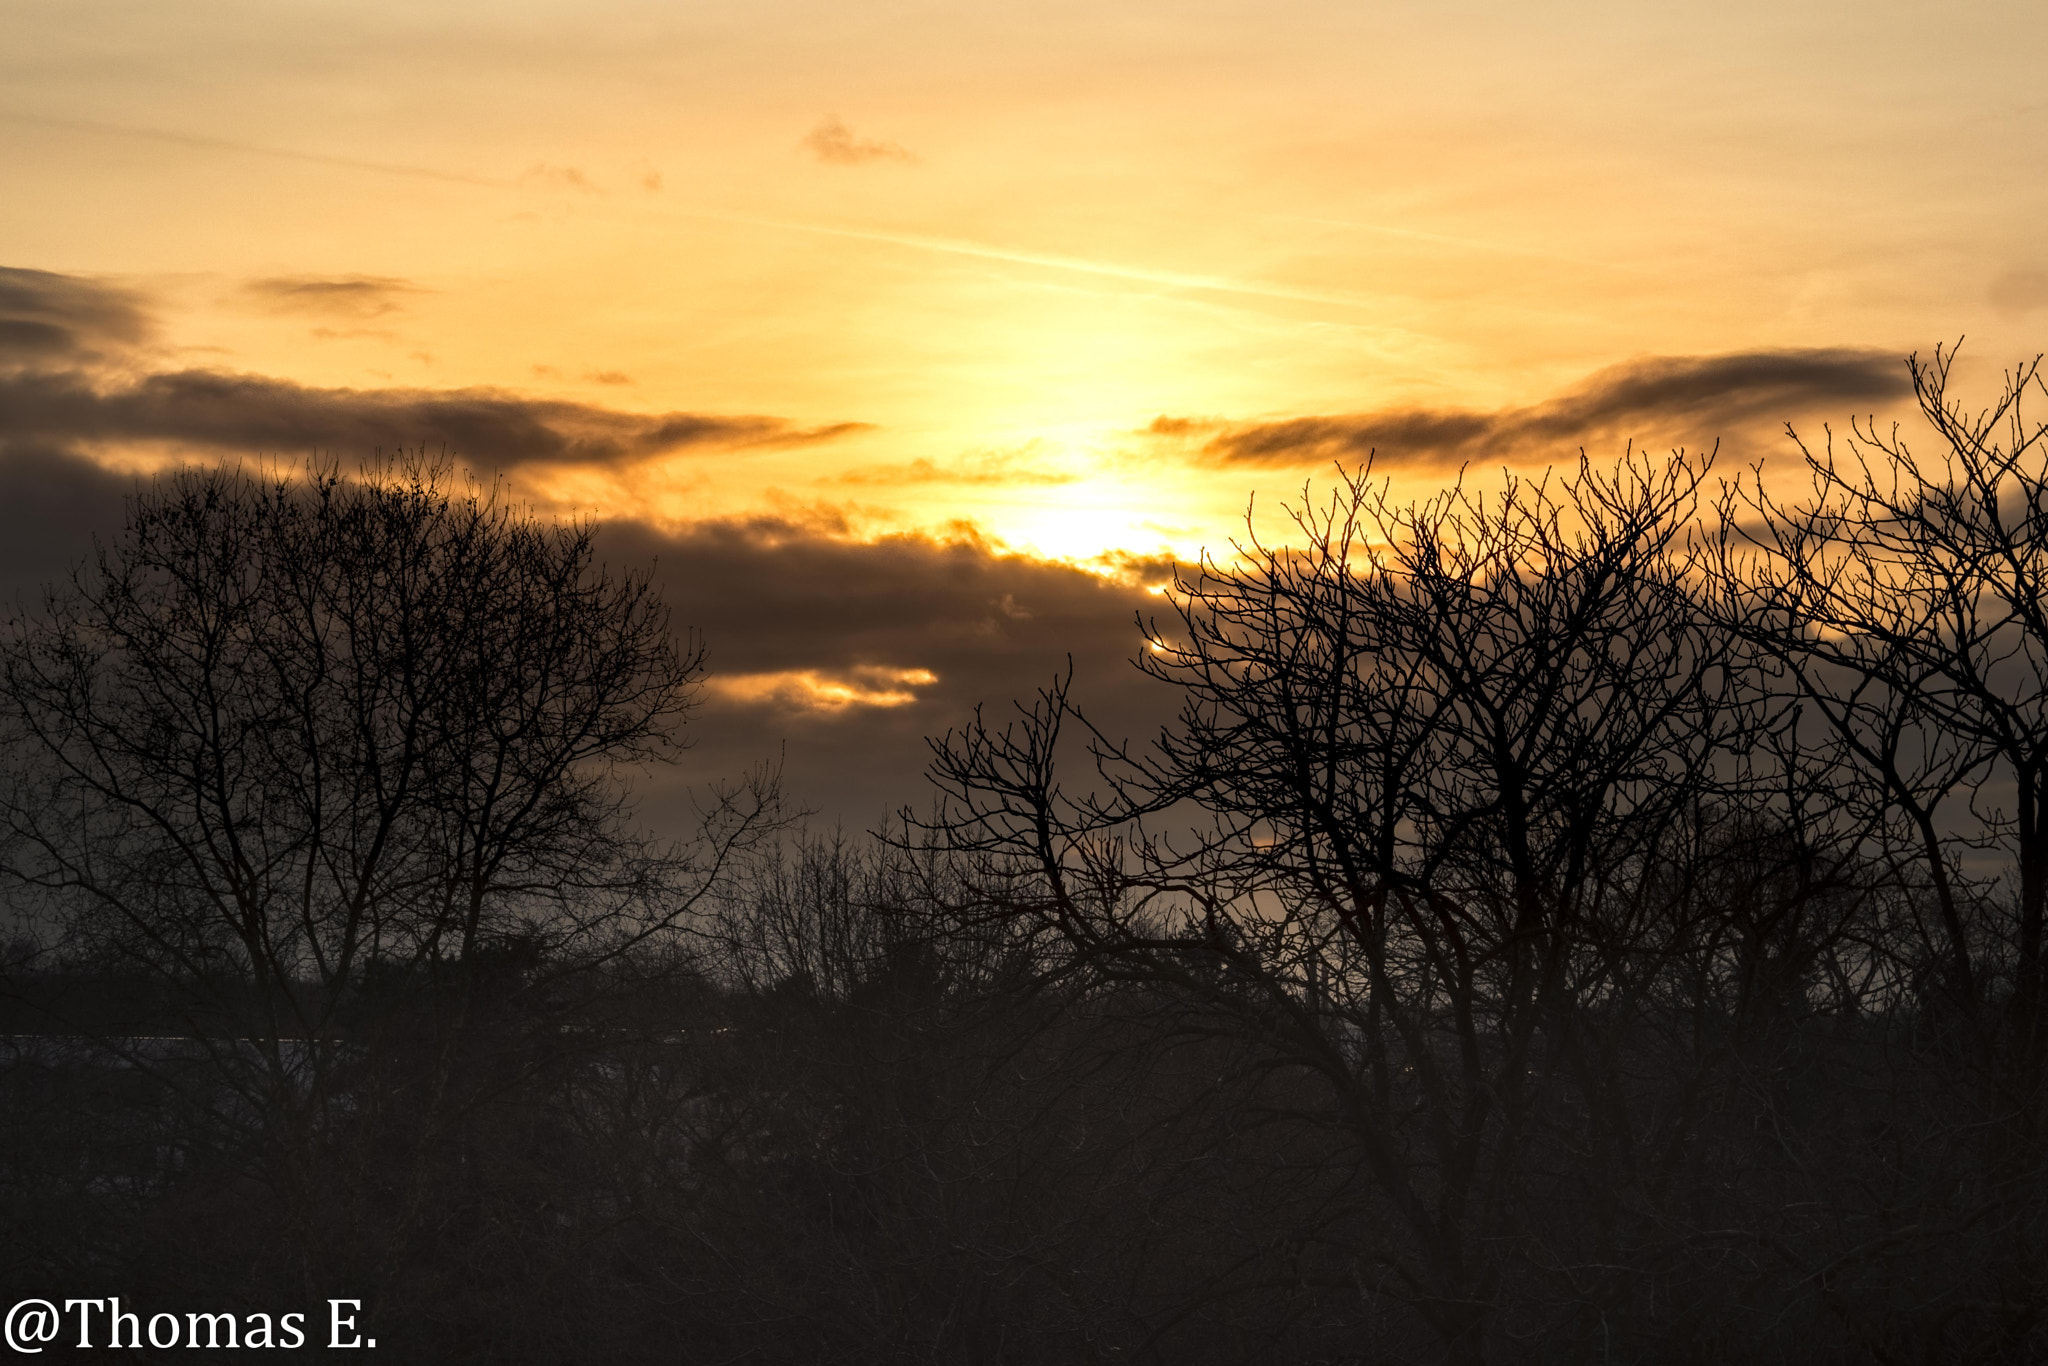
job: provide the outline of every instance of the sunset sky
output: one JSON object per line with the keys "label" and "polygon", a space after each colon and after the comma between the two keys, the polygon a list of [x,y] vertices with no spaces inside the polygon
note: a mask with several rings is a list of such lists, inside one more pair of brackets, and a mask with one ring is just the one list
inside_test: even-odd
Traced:
{"label": "sunset sky", "polygon": [[1133,613],[1167,558],[1225,547],[1254,492],[1267,507],[1373,450],[1401,490],[1624,448],[1714,445],[1736,462],[1785,453],[1781,429],[1901,411],[1904,354],[1965,338],[1970,383],[2040,350],[2048,333],[2048,13],[2037,4],[1811,3],[869,3],[124,3],[12,0],[0,16],[0,568],[17,585],[57,571],[111,526],[134,473],[176,462],[443,447],[542,509],[601,517],[621,554],[659,553],[672,600],[705,633],[717,687],[698,723],[708,767],[779,751],[813,804],[858,822],[914,793],[919,737],[1035,686],[1072,650],[1106,695],[1127,687]]}

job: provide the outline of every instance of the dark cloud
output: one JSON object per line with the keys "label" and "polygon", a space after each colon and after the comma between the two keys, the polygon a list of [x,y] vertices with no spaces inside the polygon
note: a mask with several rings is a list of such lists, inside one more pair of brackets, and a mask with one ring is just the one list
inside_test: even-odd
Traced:
{"label": "dark cloud", "polygon": [[[115,380],[91,362],[145,339],[149,321],[135,294],[100,282],[42,271],[0,268],[0,362],[18,362],[0,370],[0,449],[68,449],[80,443],[160,443],[225,454],[293,455],[315,451],[346,456],[409,448],[443,449],[483,469],[524,465],[620,463],[677,451],[790,445],[826,441],[866,428],[851,422],[806,429],[771,415],[636,414],[591,404],[530,398],[495,389],[317,388],[263,376],[190,369]],[[394,311],[416,286],[391,276],[275,276],[245,284],[244,295],[272,309],[367,320]],[[315,336],[386,335],[373,329],[320,328]],[[629,375],[609,370],[587,376],[596,383],[631,384]]]}
{"label": "dark cloud", "polygon": [[777,417],[676,413],[641,415],[573,402],[528,399],[497,390],[322,389],[259,376],[193,371],[154,374],[129,384],[105,387],[72,370],[0,376],[0,440],[50,442],[166,442],[234,453],[292,454],[310,451],[356,454],[416,447],[445,448],[479,466],[622,462],[679,450],[791,444],[827,440],[864,428],[855,422],[803,430]]}
{"label": "dark cloud", "polygon": [[1135,620],[1166,605],[1135,582],[1104,579],[1073,567],[1003,554],[987,545],[902,536],[867,544],[834,539],[785,520],[709,522],[669,536],[635,524],[612,524],[601,533],[607,557],[619,562],[653,562],[677,621],[693,626],[707,648],[713,686],[693,726],[698,743],[687,768],[698,775],[730,772],[783,753],[791,792],[830,817],[867,826],[903,804],[924,804],[925,739],[965,722],[979,703],[997,720],[1075,660],[1075,694],[1110,734],[1145,736],[1166,719],[1176,699],[1130,664],[1142,641]]}
{"label": "dark cloud", "polygon": [[1224,464],[1287,465],[1361,459],[1375,452],[1382,465],[1452,466],[1469,460],[1508,461],[1549,458],[1581,445],[1630,439],[1702,446],[1764,421],[1775,427],[1817,408],[1837,412],[1842,405],[1895,399],[1911,391],[1905,368],[1891,352],[1845,348],[1741,353],[1720,356],[1651,358],[1601,370],[1577,389],[1538,405],[1488,412],[1454,409],[1400,408],[1360,414],[1304,417],[1249,425],[1162,415],[1147,429],[1156,436],[1203,439],[1202,454]]}
{"label": "dark cloud", "polygon": [[918,156],[897,143],[856,137],[838,117],[828,116],[807,134],[800,145],[822,163],[840,165],[860,165],[878,161],[917,162]]}
{"label": "dark cloud", "polygon": [[[1139,675],[1129,662],[1142,643],[1134,617],[1165,605],[1141,588],[1062,566],[1002,554],[987,545],[902,537],[865,545],[834,538],[795,521],[765,520],[711,522],[671,535],[632,522],[603,526],[599,548],[609,564],[653,568],[676,624],[706,644],[712,685],[687,730],[694,743],[681,765],[645,779],[643,817],[657,831],[679,834],[688,828],[691,787],[780,759],[792,798],[852,827],[871,827],[897,808],[927,801],[925,737],[965,722],[979,703],[996,719],[1075,660],[1075,694],[1112,734],[1144,736],[1165,719],[1175,700],[1171,692]],[[123,499],[141,482],[64,452],[18,443],[0,456],[0,617],[44,583],[59,581],[124,524]],[[1130,566],[1160,577],[1162,564]]]}
{"label": "dark cloud", "polygon": [[259,306],[274,312],[301,313],[330,317],[369,318],[385,316],[402,310],[405,295],[420,292],[418,286],[399,278],[372,276],[281,276],[252,280],[242,287],[244,295]]}
{"label": "dark cloud", "polygon": [[18,601],[31,601],[43,585],[60,581],[92,553],[94,536],[106,537],[118,532],[124,522],[124,499],[133,489],[134,481],[80,457],[37,443],[0,444],[0,618],[12,614]]}
{"label": "dark cloud", "polygon": [[28,269],[0,267],[0,363],[50,364],[78,362],[141,342],[149,331],[149,320],[138,296],[131,291],[86,278]]}

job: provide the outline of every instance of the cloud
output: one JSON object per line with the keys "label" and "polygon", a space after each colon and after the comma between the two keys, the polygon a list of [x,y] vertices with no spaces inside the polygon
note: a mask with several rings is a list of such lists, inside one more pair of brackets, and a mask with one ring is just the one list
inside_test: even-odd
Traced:
{"label": "cloud", "polygon": [[2048,304],[2048,271],[2033,269],[2016,269],[2005,272],[1993,279],[1987,289],[1987,300],[1997,311],[2008,317],[2017,317]]}
{"label": "cloud", "polygon": [[11,614],[18,599],[32,600],[42,584],[60,581],[92,552],[94,536],[106,537],[118,532],[124,522],[124,498],[133,490],[134,481],[66,451],[35,443],[14,442],[0,445],[0,619]]}
{"label": "cloud", "polygon": [[368,338],[394,342],[398,341],[398,334],[393,330],[382,328],[341,328],[317,327],[310,330],[309,335],[316,340],[326,341],[363,339]]}
{"label": "cloud", "polygon": [[1109,733],[1144,739],[1168,718],[1177,698],[1130,665],[1143,640],[1135,619],[1165,606],[1139,583],[1112,580],[1068,566],[1010,554],[976,541],[900,535],[866,543],[842,539],[782,518],[709,521],[669,535],[636,523],[613,523],[600,530],[600,547],[614,563],[652,563],[676,622],[689,624],[707,648],[711,686],[690,730],[698,743],[688,763],[697,774],[731,773],[780,752],[795,796],[855,824],[871,824],[901,805],[925,803],[925,738],[963,724],[980,704],[995,721],[1074,661],[1076,695]]}
{"label": "cloud", "polygon": [[915,689],[939,683],[938,676],[927,669],[856,665],[844,670],[797,669],[763,673],[718,675],[708,680],[710,693],[748,703],[767,701],[781,708],[800,712],[837,711],[850,707],[891,707],[915,704],[921,695]]}
{"label": "cloud", "polygon": [[[644,779],[642,818],[659,833],[687,830],[691,786],[781,758],[793,798],[854,826],[871,826],[899,807],[927,801],[925,738],[966,722],[980,703],[995,721],[1074,661],[1076,694],[1111,734],[1145,737],[1167,718],[1177,698],[1130,666],[1142,642],[1134,617],[1164,605],[1141,586],[998,551],[982,543],[903,536],[870,543],[850,542],[787,519],[709,521],[671,534],[638,523],[616,522],[599,528],[599,551],[610,565],[652,570],[678,629],[705,644],[710,670],[703,702],[685,731],[694,744],[682,766]],[[18,441],[0,454],[0,615],[92,554],[93,538],[113,539],[124,524],[123,498],[145,483],[58,449]]]}
{"label": "cloud", "polygon": [[402,311],[404,295],[420,292],[419,287],[400,278],[375,276],[281,276],[252,280],[243,286],[242,292],[260,307],[269,311],[355,319],[375,318]]}
{"label": "cloud", "polygon": [[830,483],[865,486],[902,486],[940,484],[968,486],[1054,486],[1075,483],[1083,477],[1075,472],[1039,468],[1016,456],[1000,453],[973,457],[943,466],[923,457],[908,462],[858,466],[828,477]]}
{"label": "cloud", "polygon": [[535,185],[554,188],[574,190],[583,193],[601,193],[599,187],[579,168],[571,166],[556,166],[545,163],[537,163],[521,174],[517,182],[524,186]]}
{"label": "cloud", "polygon": [[[633,376],[619,370],[583,371],[579,377],[586,382],[612,386],[625,386],[637,383]],[[564,378],[564,372],[557,366],[536,362],[530,366],[531,372],[538,378],[556,380]]]}
{"label": "cloud", "polygon": [[132,346],[146,339],[151,323],[137,294],[93,279],[29,269],[0,267],[0,363],[76,363]]}
{"label": "cloud", "polygon": [[1202,440],[1201,454],[1225,465],[1277,466],[1360,460],[1373,453],[1381,465],[1452,466],[1471,460],[1512,461],[1555,458],[1561,449],[1630,439],[1702,446],[1766,420],[1773,426],[1817,409],[1897,399],[1911,390],[1898,356],[1886,351],[1841,348],[1750,352],[1718,356],[1649,358],[1602,370],[1568,393],[1532,406],[1492,411],[1411,407],[1335,416],[1310,416],[1250,424],[1162,415],[1146,431],[1158,437]]}
{"label": "cloud", "polygon": [[76,371],[26,372],[0,377],[0,438],[54,443],[163,442],[229,453],[368,452],[418,447],[445,448],[479,465],[504,468],[521,464],[619,464],[681,450],[800,444],[825,441],[865,427],[847,422],[807,430],[776,417],[680,413],[638,414],[568,401],[527,399],[499,390],[346,389],[316,388],[260,376],[190,370],[154,374],[124,385],[102,387]]}
{"label": "cloud", "polygon": [[893,161],[915,164],[919,159],[915,154],[897,143],[856,137],[838,117],[829,115],[807,134],[800,144],[821,163],[839,165],[857,165],[880,161]]}

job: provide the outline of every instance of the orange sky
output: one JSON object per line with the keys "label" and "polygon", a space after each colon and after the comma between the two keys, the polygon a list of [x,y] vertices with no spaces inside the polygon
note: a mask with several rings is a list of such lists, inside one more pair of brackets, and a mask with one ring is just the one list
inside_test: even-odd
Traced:
{"label": "orange sky", "polygon": [[[800,430],[863,423],[838,437],[522,471],[531,495],[674,524],[751,508],[822,520],[857,535],[967,523],[1000,543],[1059,556],[1199,547],[1228,536],[1250,491],[1290,492],[1328,456],[1249,467],[1144,431],[1159,416],[1240,423],[1400,409],[1489,412],[1544,403],[1627,361],[1848,347],[1900,354],[1968,333],[1972,357],[2002,363],[2038,347],[2048,302],[2043,220],[2048,14],[2036,5],[1827,4],[885,3],[161,4],[15,0],[0,19],[0,264],[117,281],[147,300],[154,330],[124,366],[256,374],[322,388],[499,391],[634,412],[774,416]],[[1720,435],[1693,412],[1590,433],[1696,445]],[[1784,396],[1782,417],[1846,412],[1824,392]]]}

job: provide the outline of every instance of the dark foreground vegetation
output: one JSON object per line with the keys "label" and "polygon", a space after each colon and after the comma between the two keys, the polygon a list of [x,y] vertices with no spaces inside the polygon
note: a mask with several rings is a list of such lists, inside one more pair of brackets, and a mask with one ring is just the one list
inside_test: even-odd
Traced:
{"label": "dark foreground vegetation", "polygon": [[539,525],[412,471],[271,485],[231,472],[163,481],[100,560],[14,627],[5,644],[5,868],[14,915],[0,1065],[0,1275],[14,1297],[118,1296],[143,1311],[308,1311],[309,1350],[324,1348],[328,1297],[362,1299],[362,1329],[407,1362],[1589,1362],[2012,1363],[2048,1359],[2048,437],[2021,417],[2031,369],[1982,413],[1952,404],[1945,356],[1913,368],[1932,433],[1810,450],[1801,493],[1643,457],[1401,507],[1363,474],[1297,514],[1297,535],[1188,572],[1137,657],[1185,706],[1156,743],[1095,733],[1062,684],[934,743],[932,808],[879,837],[792,833],[764,780],[711,793],[694,842],[659,847],[635,835],[624,779],[674,746],[700,670],[643,580],[596,565],[585,531]]}

